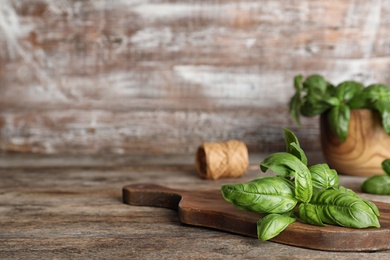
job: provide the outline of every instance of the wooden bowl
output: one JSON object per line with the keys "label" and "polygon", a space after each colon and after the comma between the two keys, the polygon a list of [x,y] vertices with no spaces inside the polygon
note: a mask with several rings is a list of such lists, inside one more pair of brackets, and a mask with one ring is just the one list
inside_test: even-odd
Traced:
{"label": "wooden bowl", "polygon": [[347,139],[343,142],[333,133],[328,124],[326,114],[321,115],[320,120],[320,131],[321,143],[324,156],[329,166],[341,174],[357,176],[365,176],[367,177],[375,175],[384,174],[381,165],[383,160],[390,158],[390,135],[385,133],[381,123],[381,118],[378,112],[366,109],[357,109],[351,111],[351,116]]}

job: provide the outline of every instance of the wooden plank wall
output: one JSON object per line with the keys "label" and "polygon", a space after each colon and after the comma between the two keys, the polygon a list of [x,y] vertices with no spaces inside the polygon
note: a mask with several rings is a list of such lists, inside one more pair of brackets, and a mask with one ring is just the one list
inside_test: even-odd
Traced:
{"label": "wooden plank wall", "polygon": [[294,125],[288,114],[287,103],[293,92],[292,81],[294,75],[320,73],[335,83],[349,79],[359,80],[367,84],[377,82],[390,84],[389,66],[390,62],[390,0],[349,0],[337,1],[303,0],[66,0],[59,1],[39,0],[1,0],[0,13],[0,153],[83,154],[151,154],[194,153],[198,145],[205,141],[222,141],[235,138],[244,141],[252,152],[281,150],[285,147],[281,129],[288,126],[297,133],[305,149],[319,149],[317,118],[306,119],[301,127]]}

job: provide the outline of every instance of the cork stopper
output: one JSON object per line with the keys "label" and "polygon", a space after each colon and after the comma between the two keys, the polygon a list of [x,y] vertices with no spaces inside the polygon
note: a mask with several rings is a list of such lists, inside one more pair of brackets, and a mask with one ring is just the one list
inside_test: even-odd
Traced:
{"label": "cork stopper", "polygon": [[249,163],[248,158],[248,151],[246,145],[242,142],[235,140],[231,140],[226,142],[207,142],[202,144],[198,149],[196,155],[196,166],[199,177],[206,179],[211,179],[215,180],[221,178],[236,178],[245,174],[248,168]]}

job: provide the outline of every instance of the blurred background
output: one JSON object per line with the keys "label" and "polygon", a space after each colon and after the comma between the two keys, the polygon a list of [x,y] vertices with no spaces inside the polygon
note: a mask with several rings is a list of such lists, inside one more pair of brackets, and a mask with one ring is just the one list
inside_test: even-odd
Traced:
{"label": "blurred background", "polygon": [[308,0],[93,0],[1,0],[0,9],[0,153],[83,154],[193,154],[202,142],[235,139],[245,142],[250,152],[266,152],[284,149],[283,127],[288,127],[295,132],[305,150],[320,149],[318,118],[305,118],[300,126],[295,125],[289,116],[288,103],[294,92],[293,77],[298,74],[306,76],[315,73],[321,74],[336,85],[345,80],[358,80],[365,84],[378,83],[390,84],[390,1],[374,0],[353,0],[331,1]]}

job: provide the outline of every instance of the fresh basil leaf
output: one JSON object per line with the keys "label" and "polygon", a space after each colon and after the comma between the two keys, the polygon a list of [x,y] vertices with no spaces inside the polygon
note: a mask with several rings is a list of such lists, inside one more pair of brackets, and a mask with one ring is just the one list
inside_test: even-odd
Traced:
{"label": "fresh basil leaf", "polygon": [[303,98],[305,99],[307,103],[316,104],[323,101],[327,100],[331,95],[334,89],[333,85],[326,81],[323,76],[319,75],[312,75],[308,77],[307,77],[305,81],[303,83],[303,88],[307,93],[305,97]]}
{"label": "fresh basil leaf", "polygon": [[353,81],[345,81],[337,86],[334,91],[333,96],[334,96],[341,101],[345,103],[349,101],[356,95],[362,91],[364,87],[363,84]]}
{"label": "fresh basil leaf", "polygon": [[288,128],[284,128],[283,131],[284,131],[284,135],[286,142],[286,150],[289,150],[289,144],[292,143],[297,143],[299,146],[299,141],[295,134],[290,130]]}
{"label": "fresh basil leaf", "polygon": [[370,207],[377,217],[381,216],[380,215],[379,209],[377,207],[374,203],[368,200],[364,199],[361,199]]}
{"label": "fresh basil leaf", "polygon": [[331,170],[327,164],[318,164],[309,167],[309,170],[311,174],[313,189],[318,190],[328,189],[330,187],[334,187],[339,185],[339,180],[338,175],[336,170],[332,169]]}
{"label": "fresh basil leaf", "polygon": [[299,205],[299,216],[304,222],[312,225],[321,226],[325,226],[325,225],[322,221],[319,214],[318,209],[315,205],[308,203],[303,203]]}
{"label": "fresh basil leaf", "polygon": [[334,186],[329,189],[331,189],[344,193],[345,193],[352,196],[358,197],[358,196],[353,190],[345,188],[344,186]]}
{"label": "fresh basil leaf", "polygon": [[374,102],[378,100],[390,100],[390,89],[388,86],[381,84],[372,84],[365,88],[363,92],[365,92],[365,97],[369,99],[370,99],[371,102]]}
{"label": "fresh basil leaf", "polygon": [[350,108],[353,109],[371,109],[369,99],[364,91],[364,90],[360,92],[355,94],[355,96],[347,103]]}
{"label": "fresh basil leaf", "polygon": [[299,125],[300,123],[300,108],[302,104],[301,94],[298,90],[293,96],[290,101],[289,106],[290,115],[294,122]]}
{"label": "fresh basil leaf", "polygon": [[322,114],[323,113],[332,107],[331,105],[323,101],[314,101],[308,102],[310,101],[306,101],[301,105],[300,109],[300,113],[304,116],[309,117],[311,117]]}
{"label": "fresh basil leaf", "polygon": [[330,128],[337,136],[340,140],[345,141],[347,137],[350,119],[350,109],[347,105],[343,104],[340,104],[340,106],[334,107],[330,109],[328,115],[327,115]]}
{"label": "fresh basil leaf", "polygon": [[303,76],[301,75],[296,75],[294,78],[294,87],[296,91],[298,91],[302,89]]}
{"label": "fresh basil leaf", "polygon": [[[313,196],[310,202],[305,204],[301,204],[300,213],[301,211],[306,212],[306,214],[312,216],[313,212],[316,212],[318,218],[325,224],[337,225],[347,227],[357,228],[380,227],[378,217],[371,207],[363,200],[356,196],[333,189],[327,189],[313,195]],[[303,213],[301,217],[306,217]]]}
{"label": "fresh basil leaf", "polygon": [[306,79],[303,83],[303,88],[309,90],[315,90],[316,93],[323,93],[327,92],[329,85],[328,87],[328,83],[323,76],[316,74],[312,75],[311,75],[308,77]]}
{"label": "fresh basil leaf", "polygon": [[334,97],[327,97],[323,102],[330,105],[331,106],[338,106],[342,103],[341,102],[338,98]]}
{"label": "fresh basil leaf", "polygon": [[222,186],[221,189],[222,195],[226,201],[231,203],[238,208],[241,209],[262,213],[282,213],[290,211],[297,205],[297,201],[294,197],[294,187],[291,181],[286,179],[274,176],[264,176],[266,177],[259,178],[243,184],[227,184]]}
{"label": "fresh basil leaf", "polygon": [[296,92],[290,100],[289,105],[289,109],[291,117],[295,123],[299,125],[300,123],[300,108],[303,102],[301,95],[302,87],[303,76],[301,75],[296,75],[294,78],[294,87]]}
{"label": "fresh basil leaf", "polygon": [[375,108],[381,115],[382,121],[382,125],[384,129],[384,131],[388,134],[390,134],[390,99],[388,100],[378,100],[375,104]]}
{"label": "fresh basil leaf", "polygon": [[363,182],[361,186],[361,190],[366,193],[382,195],[390,195],[390,176],[388,175],[376,175],[367,179]]}
{"label": "fresh basil leaf", "polygon": [[296,221],[296,218],[288,215],[276,214],[268,214],[257,222],[257,230],[258,238],[263,241],[265,241],[273,238],[280,234],[283,230],[284,230],[292,223]]}
{"label": "fresh basil leaf", "polygon": [[280,152],[272,154],[264,159],[261,164],[260,167],[263,172],[267,171],[269,169],[279,175],[286,177],[293,177],[295,186],[295,198],[302,202],[308,202],[312,195],[313,191],[310,171],[309,170],[306,165],[301,162],[297,157],[289,153],[285,152]]}
{"label": "fresh basil leaf", "polygon": [[390,102],[390,88],[385,85],[379,84],[373,84],[363,89],[361,92],[356,94],[348,103],[349,107],[353,109],[358,109],[362,108],[371,109],[377,109],[376,106],[376,102],[380,100],[384,101],[385,102]]}
{"label": "fresh basil leaf", "polygon": [[383,170],[386,174],[390,176],[390,159],[388,159],[384,160],[381,164],[381,166]]}
{"label": "fresh basil leaf", "polygon": [[341,186],[335,187],[335,186],[331,188],[334,189],[352,196],[359,198],[371,208],[375,214],[375,215],[379,217],[380,215],[380,213],[377,207],[374,203],[370,201],[359,197],[353,190],[345,188],[346,187]]}
{"label": "fresh basil leaf", "polygon": [[308,160],[303,150],[300,146],[298,139],[292,131],[286,128],[284,128],[284,133],[286,144],[286,151],[291,154],[292,154],[298,158],[299,159],[300,159],[303,164],[307,165]]}
{"label": "fresh basil leaf", "polygon": [[291,154],[286,152],[278,152],[268,156],[261,162],[260,166],[261,172],[265,172],[269,169],[275,173],[284,177],[289,177],[291,172],[295,166],[295,162],[301,162],[298,158]]}
{"label": "fresh basil leaf", "polygon": [[[388,86],[380,84],[374,84],[369,86],[363,90],[359,97],[361,100],[360,102],[365,104],[363,108],[367,108],[377,110],[381,114],[382,122],[383,127],[385,132],[389,134],[390,132],[390,89]],[[354,108],[358,102],[352,99],[349,105]]]}
{"label": "fresh basil leaf", "polygon": [[299,159],[300,159],[303,164],[306,165],[308,161],[306,156],[303,150],[299,145],[300,144],[294,143],[290,143],[289,147],[289,151],[288,152],[292,154],[298,158]]}

